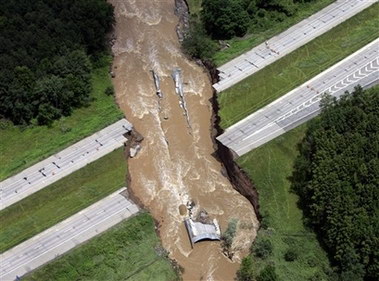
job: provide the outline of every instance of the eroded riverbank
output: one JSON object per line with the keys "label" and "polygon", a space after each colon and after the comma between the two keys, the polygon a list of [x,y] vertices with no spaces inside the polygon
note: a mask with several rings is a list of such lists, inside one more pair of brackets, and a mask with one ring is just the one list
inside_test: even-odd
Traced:
{"label": "eroded riverbank", "polygon": [[[186,58],[181,52],[176,31],[179,19],[175,14],[175,0],[154,1],[144,0],[109,0],[115,7],[116,24],[115,29],[116,40],[113,46],[114,62],[112,70],[115,74],[114,83],[118,103],[128,119],[144,138],[142,149],[136,157],[129,160],[128,164],[131,183],[129,188],[138,199],[152,214],[158,223],[163,246],[169,251],[170,257],[176,260],[184,269],[183,280],[233,280],[241,258],[247,251],[251,242],[255,236],[258,223],[253,207],[246,198],[240,195],[222,173],[222,166],[214,156],[214,144],[211,136],[212,120],[212,88],[207,73],[200,67]],[[239,219],[239,226],[233,247],[235,254],[232,261],[224,256],[219,242],[199,242],[192,250],[183,222],[185,215],[180,214],[179,207],[191,201],[195,203],[194,212],[205,209],[212,218],[218,218],[222,231],[226,229],[229,220],[233,218]],[[184,84],[183,89],[188,112],[188,121],[179,104],[179,97],[176,93],[172,73],[175,68],[180,68]],[[163,99],[157,96],[151,69],[159,76]]]}

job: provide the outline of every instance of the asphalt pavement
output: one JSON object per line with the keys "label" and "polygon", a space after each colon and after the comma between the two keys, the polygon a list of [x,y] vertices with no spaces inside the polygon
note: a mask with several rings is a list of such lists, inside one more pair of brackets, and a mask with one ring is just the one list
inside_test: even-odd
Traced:
{"label": "asphalt pavement", "polygon": [[0,255],[0,281],[15,280],[17,276],[20,277],[61,255],[87,240],[101,233],[125,219],[139,212],[139,208],[120,193],[127,189],[123,188],[56,225],[28,240],[7,251]]}
{"label": "asphalt pavement", "polygon": [[132,130],[132,125],[126,119],[122,119],[92,135],[80,141],[52,156],[30,167],[18,174],[7,179],[0,183],[0,210],[1,210],[36,192],[58,180],[94,161],[116,149],[122,146],[127,139],[123,136]]}
{"label": "asphalt pavement", "polygon": [[219,92],[220,92],[232,86],[251,75],[309,42],[315,38],[323,34],[339,24],[379,1],[377,0],[340,0],[333,3],[306,19],[293,26],[287,30],[270,39],[218,68],[219,72],[220,81],[212,86]]}
{"label": "asphalt pavement", "polygon": [[328,93],[337,98],[345,92],[353,90],[358,84],[365,88],[372,86],[379,83],[379,38],[374,41],[302,85],[230,127],[226,129],[224,133],[216,138],[239,156],[240,156],[309,120],[319,114],[321,110],[319,105],[321,97],[324,93]]}

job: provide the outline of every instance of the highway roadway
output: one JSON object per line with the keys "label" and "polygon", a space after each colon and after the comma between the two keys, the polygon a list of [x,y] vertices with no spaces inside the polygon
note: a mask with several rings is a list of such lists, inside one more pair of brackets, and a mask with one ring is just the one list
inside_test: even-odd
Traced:
{"label": "highway roadway", "polygon": [[320,113],[320,109],[319,105],[322,95],[326,92],[338,98],[343,92],[353,90],[358,84],[365,88],[379,83],[379,38],[350,56],[278,99],[230,127],[226,129],[224,133],[216,138],[239,156],[240,156],[309,120]]}
{"label": "highway roadway", "polygon": [[139,212],[139,208],[120,193],[127,189],[123,188],[58,224],[0,255],[0,281],[16,280],[16,275],[20,277],[25,274],[50,261],[82,243],[115,225],[125,219]]}
{"label": "highway roadway", "polygon": [[82,140],[54,155],[30,167],[18,174],[7,179],[0,183],[0,210],[1,210],[38,191],[54,182],[94,161],[116,149],[122,146],[127,139],[123,136],[132,130],[132,125],[126,119],[122,119],[94,134]]}
{"label": "highway roadway", "polygon": [[338,0],[325,8],[274,37],[236,58],[218,68],[219,72],[220,81],[212,86],[219,92],[220,92],[232,86],[251,75],[302,46],[368,7],[379,1],[377,0]]}

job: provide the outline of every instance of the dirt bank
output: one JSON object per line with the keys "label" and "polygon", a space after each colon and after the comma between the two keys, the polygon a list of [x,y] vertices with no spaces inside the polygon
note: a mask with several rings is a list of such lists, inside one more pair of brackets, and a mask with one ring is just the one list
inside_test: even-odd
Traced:
{"label": "dirt bank", "polygon": [[[178,37],[178,19],[181,9],[175,6],[175,0],[156,1],[146,0],[109,0],[115,7],[116,24],[115,29],[116,39],[112,48],[114,59],[112,71],[115,75],[113,81],[118,103],[128,119],[143,137],[142,148],[138,155],[127,162],[131,180],[129,188],[134,197],[149,210],[158,223],[160,236],[164,247],[175,260],[184,268],[183,280],[233,280],[241,259],[247,252],[250,245],[256,234],[258,223],[254,210],[249,201],[237,192],[223,173],[224,168],[215,155],[214,143],[211,135],[213,110],[211,102],[213,93],[208,73],[201,67],[188,59],[182,54]],[[240,221],[232,248],[235,253],[232,261],[224,256],[219,242],[200,242],[191,248],[183,222],[187,214],[179,207],[193,201],[195,204],[194,213],[204,208],[211,217],[218,220],[223,231],[231,218],[236,218]],[[176,91],[176,85],[172,79],[173,69],[181,69],[181,76],[183,81],[184,105]],[[159,96],[156,87],[151,70],[159,77]]]}

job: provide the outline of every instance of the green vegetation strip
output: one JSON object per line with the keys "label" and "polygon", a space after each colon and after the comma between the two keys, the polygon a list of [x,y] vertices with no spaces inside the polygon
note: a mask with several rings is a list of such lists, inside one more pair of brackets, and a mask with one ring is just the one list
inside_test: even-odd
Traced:
{"label": "green vegetation strip", "polygon": [[[336,0],[319,0],[315,1],[304,1],[304,3],[296,3],[297,9],[294,15],[288,17],[284,17],[280,20],[275,20],[275,18],[270,18],[270,13],[267,13],[266,17],[257,20],[263,26],[258,27],[253,24],[250,27],[247,35],[242,38],[235,38],[226,41],[230,46],[229,48],[216,52],[213,57],[215,64],[219,66],[244,53],[254,47],[262,43],[266,40],[284,31],[304,19],[310,16],[324,8]],[[191,2],[194,2],[193,7],[196,9],[199,5],[195,4],[200,0],[189,0],[191,9]]]}
{"label": "green vegetation strip", "polygon": [[[260,209],[264,217],[263,222],[264,227],[258,232],[257,241],[266,239],[270,240],[273,247],[272,254],[265,259],[253,256],[252,269],[255,275],[268,265],[274,263],[280,280],[303,281],[312,277],[316,280],[325,280],[330,268],[326,254],[319,245],[315,234],[303,225],[303,215],[297,205],[298,196],[290,192],[291,183],[289,179],[292,174],[294,162],[298,154],[297,145],[302,139],[307,128],[303,125],[285,134],[238,159],[239,165],[245,170],[256,185],[260,196]],[[284,257],[288,250],[294,251],[298,257],[293,261],[286,261]]]}
{"label": "green vegetation strip", "polygon": [[379,3],[374,5],[348,20],[326,33],[281,59],[242,81],[219,95],[218,99],[220,106],[221,127],[226,128],[273,101],[277,98],[285,94],[295,87],[300,85],[344,58],[350,54],[358,50],[379,36]]}
{"label": "green vegetation strip", "polygon": [[58,280],[63,281],[81,280],[102,281],[136,280],[143,281],[159,281],[176,280],[178,278],[166,256],[165,252],[159,245],[159,240],[154,229],[154,221],[148,213],[143,213],[119,224],[113,228],[47,265],[24,277],[23,280],[28,281]]}
{"label": "green vegetation strip", "polygon": [[62,118],[54,122],[51,128],[44,126],[17,127],[2,123],[0,130],[0,169],[0,181],[57,152],[83,138],[90,135],[122,118],[122,114],[115,102],[113,96],[108,96],[104,94],[106,88],[111,86],[111,80],[108,73],[109,65],[109,60],[105,66],[94,70],[92,74],[92,89],[91,97],[95,100],[87,107],[74,110],[71,116]]}
{"label": "green vegetation strip", "polygon": [[0,252],[3,252],[12,247],[52,226],[101,199],[125,185],[126,179],[126,162],[122,148],[120,148],[64,178],[14,204],[5,209],[0,212]]}

